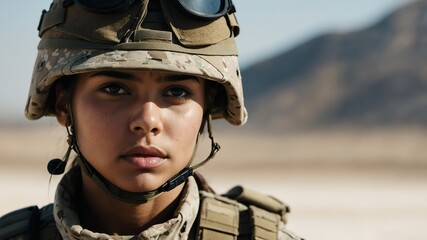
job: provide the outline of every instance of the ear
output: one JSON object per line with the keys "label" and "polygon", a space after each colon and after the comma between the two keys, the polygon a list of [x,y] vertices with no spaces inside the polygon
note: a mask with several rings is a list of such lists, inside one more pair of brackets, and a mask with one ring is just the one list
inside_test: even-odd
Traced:
{"label": "ear", "polygon": [[56,86],[55,91],[55,113],[58,123],[62,125],[63,126],[67,126],[68,122],[69,116],[67,105],[69,100],[69,95],[65,90],[63,86],[59,84],[59,85]]}

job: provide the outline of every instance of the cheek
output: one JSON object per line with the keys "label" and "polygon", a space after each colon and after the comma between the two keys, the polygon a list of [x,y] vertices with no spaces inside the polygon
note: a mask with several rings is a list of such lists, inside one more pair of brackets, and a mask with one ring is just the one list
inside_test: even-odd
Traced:
{"label": "cheek", "polygon": [[112,139],[117,139],[120,132],[118,128],[122,125],[119,118],[120,114],[116,114],[109,109],[90,101],[84,101],[75,103],[75,119],[76,123],[77,139],[81,149],[85,155],[89,158],[90,155],[99,154],[92,150],[100,147],[106,154],[111,149]]}
{"label": "cheek", "polygon": [[203,118],[203,110],[198,104],[197,106],[188,111],[179,114],[175,113],[171,114],[167,121],[164,125],[166,132],[169,132],[171,139],[173,139],[178,146],[180,150],[185,151],[190,151],[191,154],[197,138],[197,136],[201,126]]}

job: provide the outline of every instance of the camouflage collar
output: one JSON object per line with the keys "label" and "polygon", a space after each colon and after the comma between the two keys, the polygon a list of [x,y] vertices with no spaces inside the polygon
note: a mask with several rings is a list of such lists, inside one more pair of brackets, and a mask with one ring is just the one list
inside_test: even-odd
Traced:
{"label": "camouflage collar", "polygon": [[78,199],[81,186],[81,175],[80,168],[76,167],[69,171],[62,179],[57,188],[54,204],[54,215],[56,223],[63,239],[76,240],[111,240],[137,239],[141,240],[150,239],[187,239],[190,233],[191,228],[197,216],[199,205],[199,191],[195,180],[192,176],[187,180],[179,207],[176,209],[175,217],[163,223],[155,225],[135,236],[111,236],[107,234],[93,232],[81,226],[74,199]]}

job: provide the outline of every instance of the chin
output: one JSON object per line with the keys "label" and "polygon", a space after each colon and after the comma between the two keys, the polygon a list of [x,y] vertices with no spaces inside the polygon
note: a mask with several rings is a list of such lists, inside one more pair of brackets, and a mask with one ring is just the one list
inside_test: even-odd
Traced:
{"label": "chin", "polygon": [[[137,179],[130,180],[118,187],[122,188],[124,190],[131,192],[146,192],[155,190],[164,184],[168,179],[159,178],[158,176],[139,176],[135,178]],[[133,184],[128,184],[131,183]]]}

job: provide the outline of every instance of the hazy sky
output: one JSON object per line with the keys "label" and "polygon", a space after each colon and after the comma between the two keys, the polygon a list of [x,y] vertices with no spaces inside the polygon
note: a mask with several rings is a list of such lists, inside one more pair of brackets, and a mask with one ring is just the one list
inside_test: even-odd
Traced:
{"label": "hazy sky", "polygon": [[[343,0],[234,0],[237,10],[237,15],[241,28],[241,34],[238,38],[240,60],[243,67],[290,48],[312,37],[325,32],[336,31],[351,31],[371,24],[386,14],[405,3],[409,3],[412,0],[361,0],[355,1]],[[49,7],[51,0],[16,0],[9,1],[0,8],[0,30],[1,34],[0,43],[1,53],[0,57],[1,77],[2,88],[0,88],[0,122],[5,120],[18,119],[15,121],[26,121],[23,114],[36,53],[38,38],[36,30],[42,10]]]}

